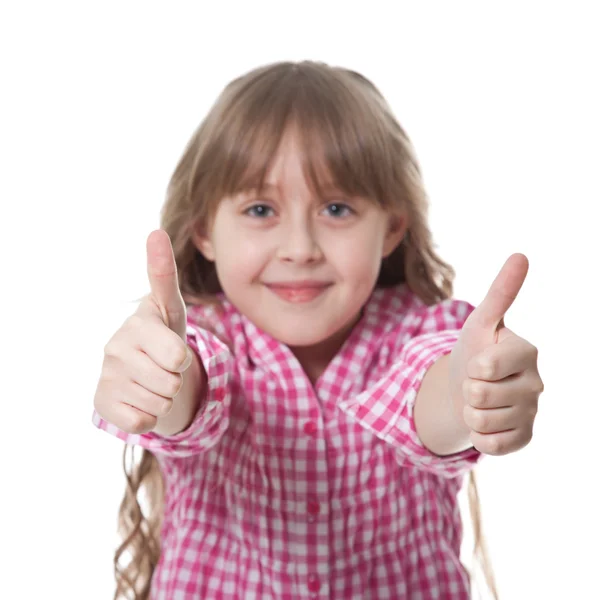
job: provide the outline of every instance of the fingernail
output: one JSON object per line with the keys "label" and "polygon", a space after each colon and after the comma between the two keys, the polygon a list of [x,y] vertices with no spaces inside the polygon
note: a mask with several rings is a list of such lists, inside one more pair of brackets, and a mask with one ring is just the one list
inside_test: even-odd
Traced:
{"label": "fingernail", "polygon": [[164,403],[161,410],[161,416],[165,416],[171,411],[172,405],[172,400],[168,400],[164,402]]}
{"label": "fingernail", "polygon": [[180,372],[184,372],[186,370],[190,367],[193,358],[192,355],[190,347],[186,347],[186,357],[179,370]]}

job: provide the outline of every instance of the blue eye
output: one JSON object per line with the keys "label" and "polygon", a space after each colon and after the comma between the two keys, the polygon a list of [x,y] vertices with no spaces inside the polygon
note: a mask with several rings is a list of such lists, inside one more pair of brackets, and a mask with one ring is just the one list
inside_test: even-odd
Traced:
{"label": "blue eye", "polygon": [[272,215],[273,211],[270,207],[264,204],[257,204],[250,207],[243,212],[250,216],[257,218],[264,218]]}
{"label": "blue eye", "polygon": [[350,215],[354,212],[347,204],[341,203],[332,203],[327,206],[326,209],[330,216],[336,217],[338,218]]}

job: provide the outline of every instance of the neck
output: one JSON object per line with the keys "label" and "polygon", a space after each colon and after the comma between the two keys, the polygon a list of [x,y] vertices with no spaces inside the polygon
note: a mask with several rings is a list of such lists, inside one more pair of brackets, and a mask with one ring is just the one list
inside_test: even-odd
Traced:
{"label": "neck", "polygon": [[311,382],[314,386],[318,379],[341,348],[360,318],[360,314],[357,318],[353,319],[351,323],[328,338],[314,345],[308,346],[298,346],[290,347],[290,349],[302,367]]}

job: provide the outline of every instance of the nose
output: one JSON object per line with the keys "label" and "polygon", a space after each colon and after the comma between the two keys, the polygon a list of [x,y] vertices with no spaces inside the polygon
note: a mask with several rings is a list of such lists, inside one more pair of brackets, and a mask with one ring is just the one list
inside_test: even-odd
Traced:
{"label": "nose", "polygon": [[307,264],[317,262],[321,260],[323,256],[322,252],[310,223],[294,223],[287,227],[282,229],[278,249],[277,255],[280,260],[302,264]]}

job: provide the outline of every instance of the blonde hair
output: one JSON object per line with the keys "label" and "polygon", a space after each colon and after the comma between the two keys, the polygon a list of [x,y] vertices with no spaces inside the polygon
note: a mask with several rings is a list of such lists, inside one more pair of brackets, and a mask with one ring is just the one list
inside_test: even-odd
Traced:
{"label": "blonde hair", "polygon": [[[193,234],[207,227],[220,199],[257,184],[261,187],[285,130],[293,125],[300,138],[307,180],[318,194],[325,173],[329,175],[344,192],[369,198],[391,211],[402,210],[408,219],[408,230],[401,244],[382,264],[377,286],[384,287],[405,283],[427,304],[434,304],[451,296],[454,270],[435,253],[427,219],[427,200],[419,167],[410,141],[378,89],[367,79],[354,71],[307,61],[302,63],[284,62],[258,68],[232,81],[223,91],[190,140],[171,178],[161,216],[161,226],[170,236],[178,269],[181,292],[187,304],[211,302],[221,290],[213,264],[198,252],[193,242]],[[124,459],[127,481],[126,493],[121,505],[119,523],[123,541],[116,552],[114,561],[117,583],[116,599],[148,599],[152,574],[160,555],[160,528],[163,506],[161,473],[156,457],[144,449],[140,460],[135,462],[132,448],[129,470]],[[496,599],[497,594],[481,531],[478,494],[474,475],[471,471],[469,485],[469,498],[475,538],[474,554],[480,563],[488,585]],[[143,489],[149,508],[144,515],[138,497]],[[127,553],[132,558],[124,567],[119,563]]]}

